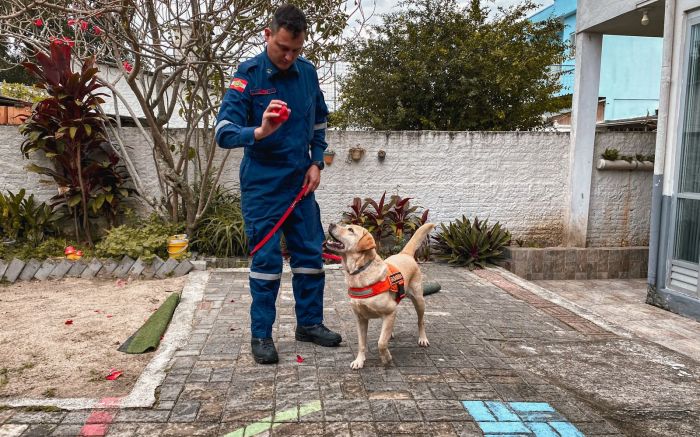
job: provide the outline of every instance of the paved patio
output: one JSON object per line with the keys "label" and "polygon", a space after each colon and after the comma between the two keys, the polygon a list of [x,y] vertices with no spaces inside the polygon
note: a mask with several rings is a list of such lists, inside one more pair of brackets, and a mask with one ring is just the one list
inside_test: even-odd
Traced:
{"label": "paved patio", "polygon": [[[385,369],[379,362],[376,349],[380,321],[370,322],[368,361],[360,372],[349,369],[356,347],[355,323],[345,294],[342,272],[333,269],[327,273],[325,323],[342,333],[344,341],[339,348],[330,349],[294,341],[294,316],[290,274],[284,274],[275,334],[281,362],[271,367],[254,364],[249,348],[248,317],[249,296],[246,272],[212,271],[195,315],[193,330],[186,345],[173,356],[153,409],[57,411],[0,410],[0,436],[63,435],[155,436],[340,435],[394,435],[473,436],[489,435],[572,436],[630,435],[639,436],[692,436],[700,429],[700,363],[686,355],[649,341],[624,326],[631,319],[615,318],[614,302],[601,315],[585,308],[584,300],[563,301],[560,296],[576,297],[566,284],[529,283],[498,269],[473,271],[438,264],[423,264],[427,279],[440,281],[443,291],[427,297],[427,331],[431,346],[424,349],[417,346],[416,317],[410,302],[401,305],[391,349],[396,365]],[[700,333],[700,323],[685,326],[687,338]],[[655,328],[663,333],[663,318],[654,316]],[[597,296],[609,288],[603,283],[590,292]],[[558,295],[539,286],[557,289]],[[586,285],[576,292],[585,296]]]}

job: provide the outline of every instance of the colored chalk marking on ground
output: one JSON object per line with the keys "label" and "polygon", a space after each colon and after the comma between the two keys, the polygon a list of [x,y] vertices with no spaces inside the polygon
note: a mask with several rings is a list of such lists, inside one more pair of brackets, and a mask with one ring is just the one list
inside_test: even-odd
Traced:
{"label": "colored chalk marking on ground", "polygon": [[224,437],[249,437],[269,431],[271,429],[306,415],[314,413],[321,410],[321,402],[317,400],[300,406],[297,412],[297,408],[293,408],[279,412],[275,412],[274,416],[269,416],[261,419],[257,422],[245,426],[223,436]]}
{"label": "colored chalk marking on ground", "polygon": [[569,422],[549,404],[545,402],[513,402],[491,401],[462,401],[463,406],[478,425],[486,437],[528,436],[541,437],[586,437],[574,425]]}

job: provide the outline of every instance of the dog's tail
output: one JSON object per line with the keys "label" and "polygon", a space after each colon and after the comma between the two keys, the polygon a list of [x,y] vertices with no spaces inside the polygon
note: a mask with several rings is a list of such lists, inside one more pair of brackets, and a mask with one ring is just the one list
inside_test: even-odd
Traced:
{"label": "dog's tail", "polygon": [[415,252],[420,246],[428,234],[435,228],[435,224],[431,223],[426,223],[417,229],[410,240],[405,246],[400,253],[409,255],[414,256]]}

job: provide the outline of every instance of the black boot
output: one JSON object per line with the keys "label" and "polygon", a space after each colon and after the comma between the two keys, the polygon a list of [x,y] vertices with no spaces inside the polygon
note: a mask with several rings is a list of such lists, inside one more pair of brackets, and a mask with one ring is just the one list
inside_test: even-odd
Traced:
{"label": "black boot", "polygon": [[304,326],[296,326],[295,338],[299,341],[312,342],[319,345],[327,347],[334,347],[339,345],[343,338],[337,333],[330,330],[322,324],[316,324],[318,325]]}
{"label": "black boot", "polygon": [[278,362],[278,355],[272,338],[260,338],[252,337],[251,342],[251,348],[253,356],[256,362],[260,364],[272,364]]}

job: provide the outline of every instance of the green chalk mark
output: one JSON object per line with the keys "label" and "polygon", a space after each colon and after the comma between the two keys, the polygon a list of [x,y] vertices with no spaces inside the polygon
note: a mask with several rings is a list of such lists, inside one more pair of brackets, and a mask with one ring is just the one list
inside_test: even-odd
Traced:
{"label": "green chalk mark", "polygon": [[223,436],[224,437],[248,437],[256,435],[283,424],[283,421],[287,421],[313,413],[321,410],[321,402],[318,400],[300,406],[297,414],[297,407],[275,413],[274,420],[269,416],[247,426],[236,430]]}

